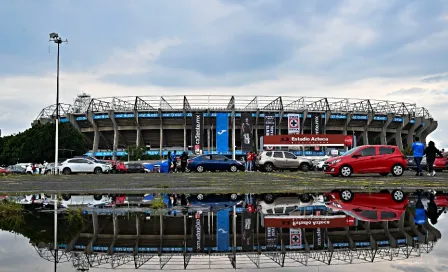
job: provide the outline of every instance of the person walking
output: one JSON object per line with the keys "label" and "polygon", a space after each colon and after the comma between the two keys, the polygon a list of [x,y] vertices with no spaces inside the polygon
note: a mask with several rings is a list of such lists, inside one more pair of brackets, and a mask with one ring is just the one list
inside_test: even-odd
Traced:
{"label": "person walking", "polygon": [[248,172],[252,171],[252,152],[248,151],[250,152],[247,152],[246,159],[246,172]]}
{"label": "person walking", "polygon": [[443,156],[442,152],[435,147],[435,143],[432,141],[431,140],[428,144],[428,145],[424,150],[423,155],[426,155],[428,170],[428,176],[435,176],[436,174],[435,170],[434,169],[434,163],[437,155],[441,156],[439,157],[443,157]]}
{"label": "person walking", "polygon": [[170,173],[172,168],[172,160],[171,151],[169,151],[167,156],[168,164],[168,173]]}
{"label": "person walking", "polygon": [[181,171],[184,172],[186,171],[186,168],[188,160],[188,156],[186,152],[184,151],[181,156]]}
{"label": "person walking", "polygon": [[173,151],[171,161],[172,159],[173,167],[173,172],[177,172],[177,162],[176,151]]}
{"label": "person walking", "polygon": [[419,137],[415,137],[414,142],[412,145],[411,149],[413,153],[414,160],[416,164],[417,168],[417,171],[416,176],[423,176],[421,164],[423,158],[424,148],[424,144],[421,142],[420,141]]}

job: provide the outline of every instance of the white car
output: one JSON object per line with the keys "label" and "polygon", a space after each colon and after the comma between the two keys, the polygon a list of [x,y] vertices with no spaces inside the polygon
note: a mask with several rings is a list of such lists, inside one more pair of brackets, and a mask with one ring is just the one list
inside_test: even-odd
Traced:
{"label": "white car", "polygon": [[85,159],[81,158],[71,158],[73,159],[68,159],[62,163],[58,166],[60,172],[67,175],[73,173],[94,173],[96,174],[105,173],[109,172],[110,168],[110,167],[105,164],[101,163],[97,163],[90,160]]}

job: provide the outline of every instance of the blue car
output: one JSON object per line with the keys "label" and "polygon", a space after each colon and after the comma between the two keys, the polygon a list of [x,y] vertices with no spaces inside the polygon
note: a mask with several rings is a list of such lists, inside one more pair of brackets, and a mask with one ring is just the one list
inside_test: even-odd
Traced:
{"label": "blue car", "polygon": [[203,155],[195,158],[189,161],[187,168],[191,171],[201,172],[208,171],[225,171],[236,172],[239,170],[244,170],[244,164],[239,161],[233,160],[226,157],[222,155]]}

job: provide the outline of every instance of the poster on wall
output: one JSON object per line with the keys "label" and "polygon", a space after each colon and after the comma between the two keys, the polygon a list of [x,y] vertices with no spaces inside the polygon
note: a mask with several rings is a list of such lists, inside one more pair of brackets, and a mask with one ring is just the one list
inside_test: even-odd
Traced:
{"label": "poster on wall", "polygon": [[277,240],[277,228],[273,227],[267,227],[266,230],[266,249],[269,251],[276,250],[277,248],[278,241]]}
{"label": "poster on wall", "polygon": [[227,251],[229,247],[230,231],[229,210],[227,209],[225,210],[221,210],[217,212],[217,230],[216,228],[217,236],[217,247],[218,251]]}
{"label": "poster on wall", "polygon": [[252,117],[251,113],[242,113],[241,116],[241,147],[243,151],[252,151],[253,144],[252,141],[252,133]]}
{"label": "poster on wall", "polygon": [[265,131],[264,135],[267,136],[271,136],[276,134],[276,122],[275,115],[265,115],[264,120],[264,125]]}
{"label": "poster on wall", "polygon": [[311,134],[323,134],[324,132],[324,127],[322,115],[321,113],[312,113],[311,116]]}
{"label": "poster on wall", "polygon": [[203,250],[203,229],[202,214],[201,212],[197,212],[194,216],[193,227],[193,248],[194,252],[202,252]]}
{"label": "poster on wall", "polygon": [[229,118],[227,113],[217,113],[216,118],[216,143],[217,151],[218,153],[223,152],[225,152],[224,153],[229,151],[229,136],[228,129],[229,131],[228,122]]}
{"label": "poster on wall", "polygon": [[300,132],[300,115],[298,114],[288,114],[288,134],[299,134]]}
{"label": "poster on wall", "polygon": [[254,221],[253,214],[248,212],[249,211],[244,211],[242,215],[242,249],[245,250],[252,250],[253,248],[253,239],[254,225]]}
{"label": "poster on wall", "polygon": [[203,114],[201,113],[196,113],[191,117],[193,117],[192,122],[192,142],[193,152],[196,154],[200,154],[203,149]]}

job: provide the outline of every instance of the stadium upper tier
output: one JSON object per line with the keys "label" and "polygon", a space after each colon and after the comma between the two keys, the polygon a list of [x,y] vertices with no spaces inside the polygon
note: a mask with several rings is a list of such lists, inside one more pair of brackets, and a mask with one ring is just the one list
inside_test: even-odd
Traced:
{"label": "stadium upper tier", "polygon": [[[425,107],[417,107],[416,104],[392,101],[364,99],[340,98],[305,97],[281,96],[234,96],[212,95],[166,96],[133,96],[93,98],[85,94],[78,96],[73,105],[60,103],[60,115],[63,116],[67,114],[81,114],[87,112],[106,112],[110,111],[121,112],[150,112],[167,111],[174,112],[219,111],[284,112],[312,112],[355,113],[393,114],[397,116],[402,116],[419,117],[427,119],[433,118]],[[56,105],[51,105],[41,110],[36,120],[56,117]]]}

